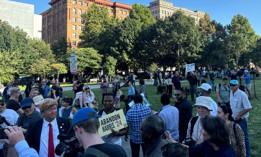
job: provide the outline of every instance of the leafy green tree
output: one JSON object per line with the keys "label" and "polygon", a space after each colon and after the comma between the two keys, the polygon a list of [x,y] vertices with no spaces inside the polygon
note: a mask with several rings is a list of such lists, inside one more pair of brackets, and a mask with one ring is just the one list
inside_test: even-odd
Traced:
{"label": "leafy green tree", "polygon": [[51,71],[51,62],[49,60],[42,58],[40,58],[36,60],[35,59],[34,64],[33,62],[30,66],[30,73],[35,74],[39,74],[41,77],[41,79],[46,78]]}
{"label": "leafy green tree", "polygon": [[154,63],[152,64],[148,67],[148,69],[150,72],[155,72],[158,68],[157,64]]}
{"label": "leafy green tree", "polygon": [[55,72],[56,70],[57,76],[57,80],[59,80],[60,73],[61,74],[66,74],[67,72],[67,67],[62,63],[55,63],[57,64],[53,64],[51,65],[54,70]]}
{"label": "leafy green tree", "polygon": [[210,16],[206,13],[203,18],[200,19],[199,22],[198,26],[197,26],[200,32],[201,36],[201,39],[200,37],[202,44],[204,44],[205,45],[209,43],[209,39],[211,38],[212,34],[216,32],[216,28],[214,22],[212,21],[211,20]]}
{"label": "leafy green tree", "polygon": [[254,47],[258,38],[258,37],[255,32],[252,28],[251,25],[246,17],[243,16],[238,14],[239,15],[235,15],[232,20],[230,25],[227,26],[227,29],[228,35],[225,41],[226,42],[227,52],[228,52],[230,57],[232,60],[234,65],[238,65],[239,63],[240,57],[244,54],[246,54],[250,52]]}
{"label": "leafy green tree", "polygon": [[21,58],[20,53],[19,51],[14,51],[10,52],[2,51],[4,52],[0,52],[0,61],[1,59],[0,66],[0,82],[4,82],[13,81],[14,77],[14,75],[19,73],[18,69],[16,67],[22,62]]}
{"label": "leafy green tree", "polygon": [[54,57],[57,63],[62,63],[66,65],[68,68],[69,66],[69,53],[67,53],[67,49],[68,47],[67,43],[66,38],[62,37],[63,38],[60,38],[57,42],[52,45],[51,44],[51,49],[54,55]]}
{"label": "leafy green tree", "polygon": [[115,75],[115,69],[117,62],[117,61],[114,57],[110,56],[109,55],[106,59],[106,61],[104,65],[103,64],[104,72],[104,73],[108,75],[110,77]]}
{"label": "leafy green tree", "polygon": [[85,24],[85,25],[80,36],[81,40],[82,40],[80,44],[81,47],[90,47],[99,48],[100,44],[102,44],[102,40],[103,40],[100,36],[102,33],[108,31],[118,21],[114,19],[115,18],[109,16],[109,14],[108,9],[104,7],[100,7],[96,5],[92,5],[88,10],[88,12],[87,14],[83,14],[82,17]]}
{"label": "leafy green tree", "polygon": [[35,39],[29,39],[27,49],[27,51],[23,52],[22,53],[23,64],[21,64],[19,71],[23,73],[24,74],[33,74],[27,69],[30,69],[31,65],[35,63],[35,61],[42,59],[46,60],[50,63],[54,63],[55,61],[54,56],[50,48],[50,45],[45,43],[43,40]]}
{"label": "leafy green tree", "polygon": [[95,72],[99,72],[98,71],[101,67],[100,63],[101,63],[102,57],[98,52],[98,51],[92,48],[80,48],[76,50],[75,51],[77,58],[77,65],[78,71],[82,73],[87,76]]}
{"label": "leafy green tree", "polygon": [[180,12],[175,12],[172,16],[167,18],[164,20],[159,20],[156,25],[152,26],[147,34],[147,38],[138,41],[144,41],[141,45],[145,45],[145,51],[142,53],[147,53],[147,56],[154,60],[151,61],[161,66],[165,69],[169,66],[178,66],[185,62],[189,62],[199,57],[199,51],[201,50],[200,35],[195,25],[194,19],[186,16]]}
{"label": "leafy green tree", "polygon": [[212,66],[223,67],[229,63],[229,59],[226,49],[224,41],[227,34],[226,35],[225,29],[223,25],[214,21],[211,21],[212,25],[214,26],[216,31],[211,34],[208,35],[208,40],[204,41],[206,42],[203,41],[203,51],[201,52],[200,53],[201,58],[197,61],[197,64],[201,66],[211,67]]}
{"label": "leafy green tree", "polygon": [[261,38],[259,38],[259,40],[257,42],[256,46],[250,54],[250,56],[251,62],[252,62],[257,66],[261,66]]}
{"label": "leafy green tree", "polygon": [[11,26],[6,22],[1,22],[0,20],[0,52],[7,51],[9,52],[17,50],[21,51],[25,51],[27,46],[28,39],[27,38],[27,34],[20,29],[18,27],[14,28]]}
{"label": "leafy green tree", "polygon": [[134,50],[134,48],[135,42],[140,32],[147,29],[156,22],[150,11],[146,6],[138,4],[134,4],[129,16],[117,27],[115,32],[117,32],[117,38],[115,42],[115,46],[111,49],[118,54],[119,54],[117,58],[118,60],[118,64],[125,64],[125,66],[135,62],[137,51]]}

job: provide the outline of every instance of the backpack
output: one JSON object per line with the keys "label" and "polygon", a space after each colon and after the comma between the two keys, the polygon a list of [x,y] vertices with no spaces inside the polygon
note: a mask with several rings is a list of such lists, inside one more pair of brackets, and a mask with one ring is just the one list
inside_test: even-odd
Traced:
{"label": "backpack", "polygon": [[139,94],[136,88],[134,86],[135,94],[135,95],[139,95]]}
{"label": "backpack", "polygon": [[193,132],[194,126],[199,116],[194,116],[196,117],[192,117],[191,122],[191,126],[190,135],[192,138],[192,134]]}
{"label": "backpack", "polygon": [[[220,90],[221,87],[221,83],[218,84],[218,89]],[[230,86],[228,84],[228,90],[226,87],[225,90],[228,91],[230,90]],[[215,90],[217,93],[217,86],[215,86]]]}

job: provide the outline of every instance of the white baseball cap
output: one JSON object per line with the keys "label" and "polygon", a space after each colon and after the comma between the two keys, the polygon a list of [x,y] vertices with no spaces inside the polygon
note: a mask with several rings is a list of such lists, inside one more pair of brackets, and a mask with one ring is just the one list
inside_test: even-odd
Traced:
{"label": "white baseball cap", "polygon": [[210,111],[214,110],[213,109],[211,104],[212,100],[210,97],[202,96],[200,96],[196,98],[196,102],[194,106],[201,106],[205,107]]}
{"label": "white baseball cap", "polygon": [[204,83],[200,85],[202,86],[198,87],[204,90],[207,91],[210,89],[212,89],[212,88],[208,83]]}

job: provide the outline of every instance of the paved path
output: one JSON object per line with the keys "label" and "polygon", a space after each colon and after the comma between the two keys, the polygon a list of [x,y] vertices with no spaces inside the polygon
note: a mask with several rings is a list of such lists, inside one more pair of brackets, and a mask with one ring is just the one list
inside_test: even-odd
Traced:
{"label": "paved path", "polygon": [[[87,85],[92,89],[96,89],[100,88],[100,85]],[[64,91],[69,91],[73,89],[72,87],[62,87]],[[153,82],[146,82],[146,84],[153,84]],[[112,84],[109,84],[109,87],[112,87]],[[123,84],[125,83],[121,83],[121,86],[125,85]],[[136,81],[136,85],[137,87],[137,83]]]}
{"label": "paved path", "polygon": [[[92,89],[96,89],[100,88],[100,85],[87,85]],[[73,89],[72,87],[62,87],[64,91],[69,91]],[[150,81],[146,81],[148,82],[145,82],[145,84],[150,84],[151,85],[154,83]],[[187,82],[187,80],[182,80],[184,81],[180,81],[183,82]],[[125,83],[121,83],[121,86],[125,85],[123,84]],[[109,87],[112,87],[112,84],[110,84]],[[136,87],[138,83],[139,82],[136,82]]]}

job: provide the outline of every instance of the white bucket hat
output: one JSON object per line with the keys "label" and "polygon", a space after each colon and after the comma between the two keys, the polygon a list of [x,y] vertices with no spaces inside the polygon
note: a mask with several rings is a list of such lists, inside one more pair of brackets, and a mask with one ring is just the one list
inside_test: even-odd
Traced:
{"label": "white bucket hat", "polygon": [[202,96],[200,96],[196,98],[196,102],[194,106],[201,106],[205,107],[210,111],[214,110],[213,109],[211,104],[212,100],[210,97]]}

